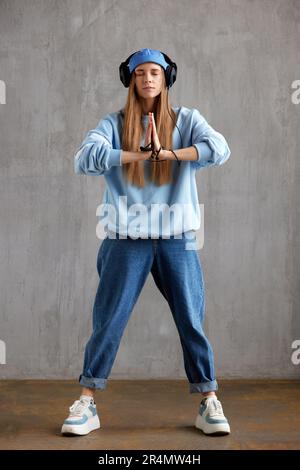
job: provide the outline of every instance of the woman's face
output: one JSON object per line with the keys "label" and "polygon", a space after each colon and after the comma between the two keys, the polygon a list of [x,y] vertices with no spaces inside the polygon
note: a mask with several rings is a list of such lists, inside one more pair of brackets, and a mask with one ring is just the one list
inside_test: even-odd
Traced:
{"label": "woman's face", "polygon": [[135,76],[135,82],[137,91],[139,96],[145,99],[154,98],[159,95],[162,89],[163,83],[163,77],[164,71],[162,67],[158,64],[149,62],[138,65],[134,70]]}

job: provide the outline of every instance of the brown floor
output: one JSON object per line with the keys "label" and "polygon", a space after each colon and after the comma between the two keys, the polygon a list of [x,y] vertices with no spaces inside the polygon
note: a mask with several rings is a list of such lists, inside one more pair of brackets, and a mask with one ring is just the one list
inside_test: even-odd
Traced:
{"label": "brown floor", "polygon": [[61,425],[68,413],[68,408],[78,396],[80,389],[76,381],[38,380],[0,380],[0,449],[127,449],[170,450],[225,449],[300,449],[300,381],[276,380],[271,381],[235,380],[218,380],[219,384],[218,397],[221,401],[232,430],[231,435],[214,437],[205,435],[193,426],[201,396],[197,393],[190,394],[185,380],[176,381],[158,380],[119,380],[109,379],[107,389],[96,392],[96,402],[102,427],[86,436],[67,437],[60,434]]}

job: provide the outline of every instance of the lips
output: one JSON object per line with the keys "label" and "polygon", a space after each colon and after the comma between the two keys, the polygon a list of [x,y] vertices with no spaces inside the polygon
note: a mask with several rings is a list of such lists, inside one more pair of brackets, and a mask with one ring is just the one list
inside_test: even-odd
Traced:
{"label": "lips", "polygon": [[153,88],[155,87],[146,87],[142,89],[146,90],[155,89]]}

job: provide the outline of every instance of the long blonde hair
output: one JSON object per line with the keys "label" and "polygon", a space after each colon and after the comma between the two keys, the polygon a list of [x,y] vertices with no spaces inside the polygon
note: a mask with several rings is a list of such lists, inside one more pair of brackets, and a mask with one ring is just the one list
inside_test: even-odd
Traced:
{"label": "long blonde hair", "polygon": [[[143,127],[142,117],[143,113],[140,98],[136,91],[135,82],[135,74],[133,73],[130,83],[126,104],[123,110],[124,114],[122,136],[122,144],[121,148],[126,151],[140,151],[141,140],[144,128]],[[140,161],[126,163],[122,165],[123,175],[128,182],[139,187],[145,187],[144,165],[151,165],[151,173],[150,178],[152,182],[158,186],[169,183],[173,180],[171,171],[173,162],[172,160],[168,160],[156,163]],[[158,96],[154,112],[154,116],[157,132],[161,146],[167,149],[172,148],[172,136],[175,125],[176,118],[176,114],[171,107],[167,91],[165,80],[165,74],[163,73],[162,91]],[[170,113],[173,119],[170,118]]]}

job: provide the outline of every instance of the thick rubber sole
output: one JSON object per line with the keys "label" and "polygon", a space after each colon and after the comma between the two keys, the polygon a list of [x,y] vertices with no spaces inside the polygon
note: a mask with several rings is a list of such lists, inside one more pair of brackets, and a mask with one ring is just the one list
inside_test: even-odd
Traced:
{"label": "thick rubber sole", "polygon": [[61,433],[63,434],[84,435],[85,435],[96,429],[100,428],[100,421],[98,415],[91,417],[86,423],[79,425],[63,424],[61,429]]}
{"label": "thick rubber sole", "polygon": [[202,418],[200,414],[198,414],[196,418],[195,425],[195,427],[201,430],[204,434],[209,435],[226,435],[230,434],[230,427],[228,423],[220,423],[212,424],[208,423]]}

